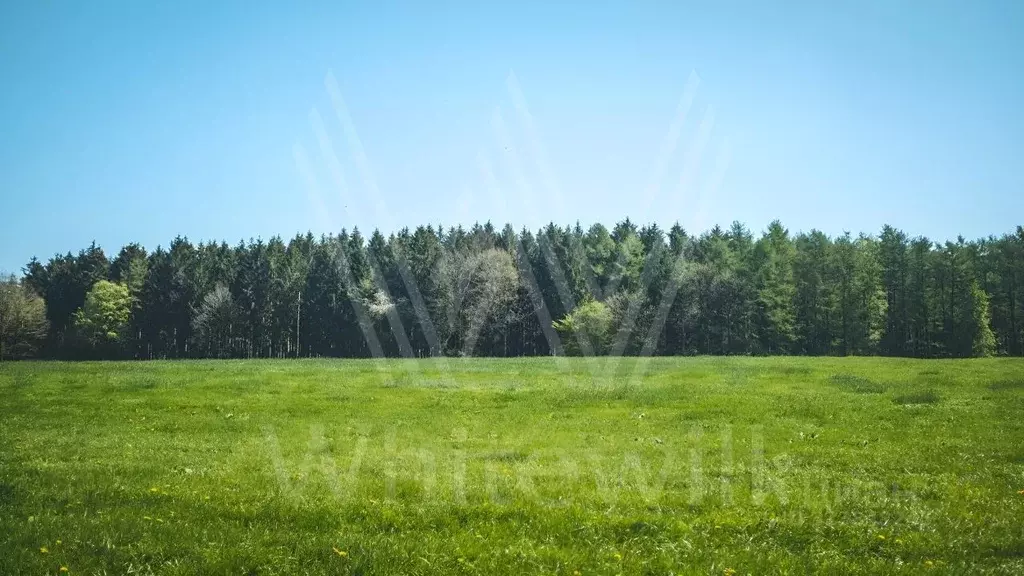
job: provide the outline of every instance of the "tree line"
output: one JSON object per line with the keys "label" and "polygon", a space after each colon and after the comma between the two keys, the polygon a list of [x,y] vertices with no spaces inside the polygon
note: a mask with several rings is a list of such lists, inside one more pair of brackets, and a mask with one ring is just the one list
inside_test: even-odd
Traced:
{"label": "tree line", "polygon": [[357,229],[316,237],[311,234],[238,243],[193,242],[180,237],[150,253],[137,243],[124,246],[112,260],[94,243],[81,251],[28,262],[21,277],[0,281],[0,358],[150,358],[516,356],[563,354],[715,354],[884,355],[928,358],[1024,354],[1024,228],[1000,237],[939,243],[885,226],[877,236],[844,234],[833,238],[817,230],[793,235],[776,220],[757,238],[741,223],[692,236],[677,224],[666,231],[653,224],[640,227],[627,219],[611,228],[549,225],[535,232],[477,224],[468,229],[422,226],[386,236],[375,230],[367,241]]}

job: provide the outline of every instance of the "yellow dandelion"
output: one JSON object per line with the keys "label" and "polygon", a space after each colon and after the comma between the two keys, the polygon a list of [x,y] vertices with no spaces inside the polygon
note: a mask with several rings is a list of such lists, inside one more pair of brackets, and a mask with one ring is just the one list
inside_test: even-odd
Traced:
{"label": "yellow dandelion", "polygon": [[67,567],[65,566],[61,566],[59,569],[59,571],[63,573],[67,573],[69,571]]}
{"label": "yellow dandelion", "polygon": [[346,558],[348,555],[348,553],[335,547],[332,547],[332,549],[339,557]]}
{"label": "yellow dandelion", "polygon": [[929,560],[927,560],[923,563],[927,566],[930,567],[934,565],[933,561]]}
{"label": "yellow dandelion", "polygon": [[45,554],[49,553],[49,552],[48,548],[44,546],[40,548],[40,553]]}
{"label": "yellow dandelion", "polygon": [[619,553],[615,553],[614,556],[615,560],[619,561],[622,559],[622,555]]}

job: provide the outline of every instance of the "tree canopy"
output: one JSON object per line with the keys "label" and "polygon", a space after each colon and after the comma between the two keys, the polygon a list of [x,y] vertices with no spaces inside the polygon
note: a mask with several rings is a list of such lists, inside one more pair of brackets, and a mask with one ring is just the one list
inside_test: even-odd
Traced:
{"label": "tree canopy", "polygon": [[[366,239],[357,228],[315,238],[312,234],[228,244],[221,242],[194,243],[180,237],[150,252],[135,242],[122,248],[111,262],[96,243],[80,251],[29,262],[22,280],[4,282],[2,317],[5,357],[33,355],[58,358],[333,357],[464,355],[503,356],[566,354],[729,354],[878,355],[937,357],[1024,355],[1024,229],[983,239],[934,242],[885,225],[879,234],[831,237],[817,230],[793,233],[776,220],[756,237],[741,223],[692,236],[677,224],[667,231],[625,220],[612,227],[550,224],[536,231],[480,224],[469,227],[422,226],[385,235],[376,230]],[[27,309],[31,328],[10,329]]]}
{"label": "tree canopy", "polygon": [[44,301],[28,286],[11,277],[0,279],[0,360],[32,357],[37,353],[47,334],[48,321]]}

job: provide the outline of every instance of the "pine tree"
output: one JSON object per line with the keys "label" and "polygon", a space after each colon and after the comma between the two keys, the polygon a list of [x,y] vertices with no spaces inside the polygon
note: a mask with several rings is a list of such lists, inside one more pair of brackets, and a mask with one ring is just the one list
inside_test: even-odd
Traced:
{"label": "pine tree", "polygon": [[932,242],[925,238],[916,238],[911,242],[908,252],[907,268],[908,272],[907,283],[908,332],[909,338],[907,354],[918,357],[931,357],[936,354],[929,303],[930,285],[931,280],[930,271],[932,257]]}
{"label": "pine tree", "polygon": [[757,294],[756,311],[758,338],[760,351],[770,354],[784,354],[789,352],[794,339],[794,314],[795,286],[793,278],[793,265],[794,251],[786,230],[778,220],[772,222],[762,238],[757,242],[754,252],[754,270]]}
{"label": "pine tree", "polygon": [[811,355],[822,355],[831,353],[833,344],[832,330],[834,321],[835,303],[833,291],[828,282],[828,255],[831,249],[831,242],[825,234],[819,231],[813,230],[808,234],[800,234],[795,240],[794,274],[795,292],[794,319],[795,347],[794,352]]}
{"label": "pine tree", "polygon": [[907,299],[908,287],[907,238],[904,233],[886,224],[883,229],[878,242],[878,252],[881,269],[881,283],[886,296],[886,309],[884,329],[879,346],[881,354],[898,356],[905,355],[910,338],[909,331],[909,313]]}

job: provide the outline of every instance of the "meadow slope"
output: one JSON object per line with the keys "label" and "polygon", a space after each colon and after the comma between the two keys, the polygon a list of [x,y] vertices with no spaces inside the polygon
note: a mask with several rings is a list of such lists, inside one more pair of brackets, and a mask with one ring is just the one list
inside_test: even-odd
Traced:
{"label": "meadow slope", "polygon": [[968,573],[1024,574],[1024,358],[946,361],[870,358],[707,358],[606,359],[458,359],[407,361],[197,361],[117,363],[0,363],[0,574],[557,574]]}

